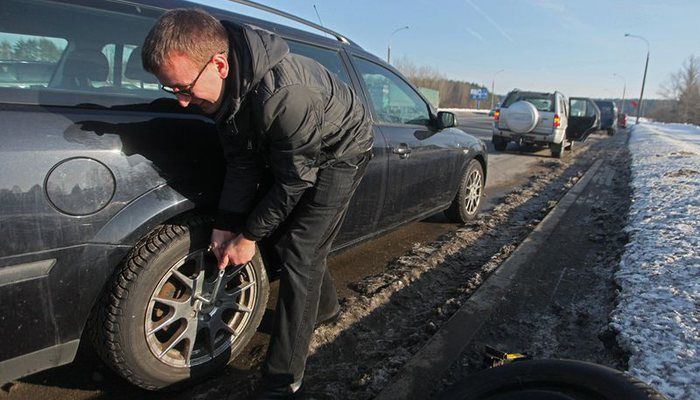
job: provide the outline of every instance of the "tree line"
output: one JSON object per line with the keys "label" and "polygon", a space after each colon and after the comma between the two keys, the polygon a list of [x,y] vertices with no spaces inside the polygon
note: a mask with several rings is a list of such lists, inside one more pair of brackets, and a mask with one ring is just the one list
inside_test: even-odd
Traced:
{"label": "tree line", "polygon": [[[439,91],[439,104],[435,104],[436,107],[447,108],[477,108],[477,101],[471,98],[471,89],[482,89],[484,86],[472,82],[460,81],[449,79],[435,68],[428,66],[418,66],[405,57],[397,59],[393,62],[393,66],[409,79],[415,86],[420,87],[427,88]],[[479,102],[480,108],[484,109],[489,108],[493,94],[489,92],[489,97]]]}
{"label": "tree line", "polygon": [[18,41],[13,44],[6,40],[0,42],[0,61],[21,61],[44,62],[57,62],[61,55],[61,51],[55,43],[44,38],[38,39],[23,39]]}

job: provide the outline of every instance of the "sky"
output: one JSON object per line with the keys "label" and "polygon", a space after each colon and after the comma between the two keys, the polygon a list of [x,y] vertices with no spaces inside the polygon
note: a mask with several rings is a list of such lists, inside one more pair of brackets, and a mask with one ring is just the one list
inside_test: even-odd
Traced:
{"label": "sky", "polygon": [[[450,0],[440,1],[418,0],[258,0],[258,2],[318,23],[317,9],[323,25],[345,35],[369,52],[386,60],[387,46],[391,37],[392,59],[406,58],[417,65],[433,67],[449,78],[479,83],[489,88],[495,77],[495,93],[504,94],[515,87],[525,90],[559,90],[569,97],[582,96],[606,98],[621,97],[626,82],[627,98],[639,96],[642,80],[647,47],[643,40],[623,37],[626,32],[649,40],[650,58],[644,98],[661,98],[660,88],[691,54],[700,57],[700,0],[620,0],[563,1],[559,0]],[[225,0],[197,0],[195,1],[269,19],[269,15]],[[410,27],[391,36],[393,31],[404,26]]]}

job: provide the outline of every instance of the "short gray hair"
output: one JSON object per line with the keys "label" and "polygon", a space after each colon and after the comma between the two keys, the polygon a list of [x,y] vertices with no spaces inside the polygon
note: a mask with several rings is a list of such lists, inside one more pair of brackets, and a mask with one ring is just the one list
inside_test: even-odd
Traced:
{"label": "short gray hair", "polygon": [[223,51],[228,51],[228,36],[226,30],[220,21],[202,9],[197,8],[187,9],[182,8],[170,10],[161,16],[145,38],[141,53],[143,67],[147,72],[157,73],[173,54],[184,54],[196,62],[206,63],[213,55]]}

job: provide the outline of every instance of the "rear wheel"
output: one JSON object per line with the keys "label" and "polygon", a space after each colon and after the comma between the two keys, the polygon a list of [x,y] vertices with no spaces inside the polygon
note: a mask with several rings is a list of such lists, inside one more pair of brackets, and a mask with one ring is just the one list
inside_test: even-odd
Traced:
{"label": "rear wheel", "polygon": [[477,215],[483,195],[483,190],[485,182],[483,169],[479,161],[475,160],[471,160],[463,176],[457,193],[450,207],[445,211],[445,215],[454,222],[465,223],[471,220]]}
{"label": "rear wheel", "polygon": [[564,142],[560,143],[550,143],[549,145],[552,157],[556,158],[560,158],[562,156],[564,148]]}
{"label": "rear wheel", "polygon": [[151,390],[161,389],[204,377],[220,369],[238,354],[253,336],[263,316],[270,288],[259,253],[247,265],[227,267],[217,293],[213,293],[218,275],[215,257],[206,251],[211,230],[208,218],[193,217],[180,224],[163,225],[152,232],[134,248],[116,276],[95,319],[95,343],[98,353],[111,368],[135,385]]}
{"label": "rear wheel", "polygon": [[492,142],[496,151],[503,151],[507,148],[508,141],[505,140],[498,136],[492,136]]}

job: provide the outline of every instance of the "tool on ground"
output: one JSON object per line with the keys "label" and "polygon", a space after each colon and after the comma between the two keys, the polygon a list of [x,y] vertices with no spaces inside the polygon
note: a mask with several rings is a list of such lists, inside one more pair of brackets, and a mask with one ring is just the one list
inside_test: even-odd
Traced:
{"label": "tool on ground", "polygon": [[503,352],[494,348],[490,346],[486,345],[485,348],[485,362],[488,368],[496,367],[511,363],[517,361],[528,360],[533,358],[527,353],[511,353]]}

